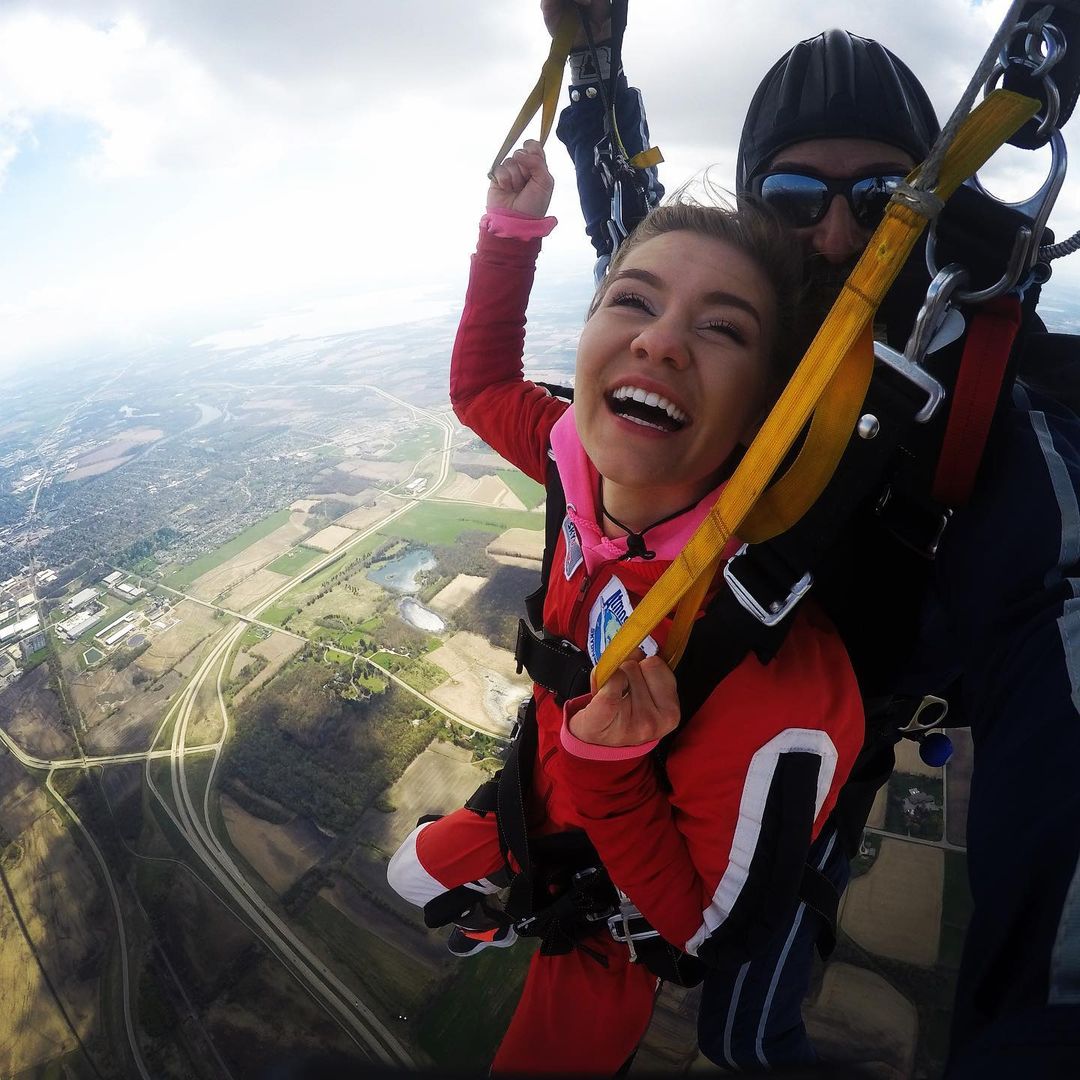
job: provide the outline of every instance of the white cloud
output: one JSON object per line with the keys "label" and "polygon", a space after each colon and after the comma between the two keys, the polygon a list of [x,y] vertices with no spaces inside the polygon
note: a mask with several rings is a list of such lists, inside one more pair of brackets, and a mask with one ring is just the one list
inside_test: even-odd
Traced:
{"label": "white cloud", "polygon": [[[490,158],[538,71],[548,43],[534,0],[445,3],[411,0],[379,5],[342,0],[300,6],[290,0],[9,0],[0,11],[0,208],[0,298],[0,364],[110,333],[136,337],[162,326],[190,326],[201,337],[239,326],[238,313],[261,328],[291,324],[298,311],[347,313],[327,300],[390,289],[460,293]],[[1006,3],[917,3],[909,14],[882,0],[822,0],[811,6],[772,0],[729,2],[683,0],[677,5],[634,4],[626,45],[626,69],[645,91],[653,133],[668,158],[663,177],[673,187],[712,162],[717,183],[730,184],[742,115],[760,76],[792,42],[834,24],[884,40],[920,73],[941,113],[949,111]],[[588,274],[592,259],[582,234],[569,161],[555,144],[556,211],[565,224],[546,245],[543,274]],[[1007,194],[1031,192],[1042,177],[1033,155],[1017,155],[997,176]],[[1065,192],[1053,221],[1060,234],[1080,225],[1080,193]]]}

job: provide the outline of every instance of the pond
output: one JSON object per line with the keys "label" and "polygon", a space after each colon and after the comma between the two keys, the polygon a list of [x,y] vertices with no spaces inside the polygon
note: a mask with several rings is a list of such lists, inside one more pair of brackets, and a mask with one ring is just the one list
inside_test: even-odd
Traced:
{"label": "pond", "polygon": [[417,601],[410,597],[404,597],[399,604],[399,608],[402,618],[416,628],[429,632],[441,633],[447,628],[443,619],[435,613],[424,607]]}
{"label": "pond", "polygon": [[425,548],[412,548],[381,566],[368,571],[367,576],[370,580],[383,587],[396,592],[409,594],[418,592],[419,588],[416,578],[418,574],[426,570],[434,569],[437,564],[433,554]]}

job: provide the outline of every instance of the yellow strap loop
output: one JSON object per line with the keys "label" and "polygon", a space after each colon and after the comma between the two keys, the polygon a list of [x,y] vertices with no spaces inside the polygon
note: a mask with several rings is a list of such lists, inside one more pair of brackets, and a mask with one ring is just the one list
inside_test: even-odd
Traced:
{"label": "yellow strap loop", "polygon": [[641,151],[629,159],[629,164],[635,168],[640,169],[646,169],[658,165],[664,161],[663,155],[658,147],[652,147]]}
{"label": "yellow strap loop", "polygon": [[[598,689],[676,605],[675,621],[662,655],[671,666],[677,663],[696,614],[717,570],[722,549],[760,499],[773,474],[814,411],[841,364],[851,354],[928,220],[905,203],[893,201],[796,371],[711,510],[688,543],[639,604],[601,656],[594,673]],[[994,91],[967,117],[945,155],[935,193],[945,201],[968,176],[977,171],[1000,145],[1038,110],[1038,102],[1010,91]],[[819,450],[838,460],[851,428],[830,436],[841,441],[840,449]]]}
{"label": "yellow strap loop", "polygon": [[868,324],[826,388],[815,409],[807,436],[795,460],[786,472],[766,490],[739,528],[740,539],[751,544],[763,542],[787,530],[813,505],[835,471],[861,409],[872,376],[874,360],[872,326]]}
{"label": "yellow strap loop", "polygon": [[539,140],[542,145],[546,143],[554,120],[566,62],[580,22],[575,4],[567,4],[537,82],[527,98],[494,160],[488,175],[492,175],[496,166],[502,163],[521,135],[539,108],[543,106]]}

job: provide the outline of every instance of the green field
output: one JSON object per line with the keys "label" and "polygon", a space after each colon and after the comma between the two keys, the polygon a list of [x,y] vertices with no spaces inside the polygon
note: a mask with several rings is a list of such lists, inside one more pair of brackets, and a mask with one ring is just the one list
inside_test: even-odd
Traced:
{"label": "green field", "polygon": [[271,571],[291,577],[299,573],[320,558],[325,556],[325,553],[301,546],[287,552],[281,556],[267,567]]}
{"label": "green field", "polygon": [[383,536],[393,536],[425,543],[452,545],[462,533],[472,531],[500,534],[513,526],[541,531],[545,525],[543,515],[526,512],[421,502],[410,512],[383,527],[380,531]]}
{"label": "green field", "polygon": [[479,1075],[490,1063],[516,1006],[527,968],[537,944],[534,940],[520,940],[510,949],[490,949],[457,965],[456,975],[434,999],[425,1012],[418,1039],[421,1046],[442,1069],[461,1069],[471,1075]]}
{"label": "green field", "polygon": [[296,613],[299,609],[295,604],[289,604],[276,603],[259,615],[259,619],[263,622],[276,626],[283,626],[286,619]]}
{"label": "green field", "polygon": [[546,494],[544,486],[517,470],[499,470],[497,474],[518,497],[528,510],[532,510],[545,500]]}
{"label": "green field", "polygon": [[262,539],[289,521],[291,511],[286,508],[272,514],[248,528],[230,541],[178,570],[166,579],[166,584],[176,588],[181,588],[194,582],[197,578],[232,558],[257,541]]}
{"label": "green field", "polygon": [[417,432],[397,443],[394,449],[387,456],[387,460],[396,462],[405,461],[412,462],[417,461],[427,453],[442,446],[442,439],[441,428],[437,429],[428,428]]}
{"label": "green field", "polygon": [[414,963],[390,943],[357,925],[322,897],[316,896],[307,907],[302,918],[303,923],[327,944],[334,959],[348,968],[368,992],[370,1000],[377,1001],[394,1017],[401,1015],[411,1018],[419,1012],[429,989],[430,973]]}

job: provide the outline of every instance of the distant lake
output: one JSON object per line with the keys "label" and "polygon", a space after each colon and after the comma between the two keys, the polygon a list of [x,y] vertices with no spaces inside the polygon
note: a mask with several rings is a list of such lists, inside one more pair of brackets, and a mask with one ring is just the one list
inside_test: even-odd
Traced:
{"label": "distant lake", "polygon": [[368,578],[384,588],[397,592],[411,594],[418,592],[419,586],[415,576],[426,570],[434,569],[437,564],[433,555],[428,549],[416,548],[409,550],[403,555],[388,562],[382,566],[368,571]]}
{"label": "distant lake", "polygon": [[411,597],[404,597],[398,605],[403,619],[415,627],[428,632],[443,632],[446,628],[446,624],[438,615],[423,606],[417,601]]}

